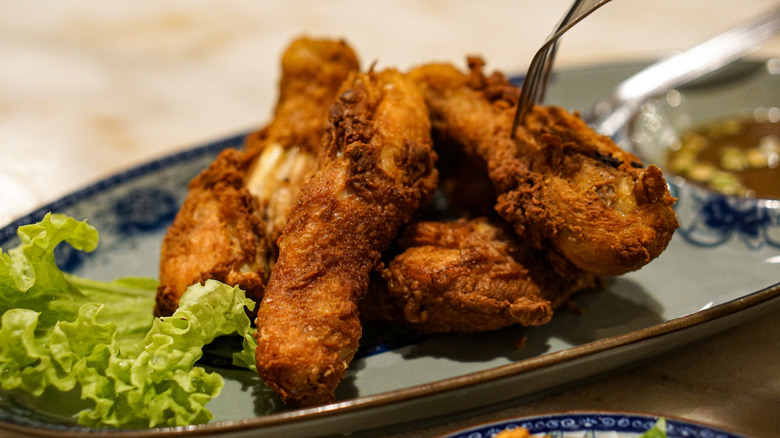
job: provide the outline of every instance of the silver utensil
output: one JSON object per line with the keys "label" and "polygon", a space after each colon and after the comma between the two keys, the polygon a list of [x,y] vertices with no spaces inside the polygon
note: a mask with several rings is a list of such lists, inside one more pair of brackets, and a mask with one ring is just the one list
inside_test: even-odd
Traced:
{"label": "silver utensil", "polygon": [[759,48],[761,44],[780,32],[780,3],[754,18],[720,34],[686,51],[663,59],[653,64],[620,83],[610,97],[596,104],[590,114],[583,118],[599,133],[613,137],[636,113],[646,100],[719,69]]}
{"label": "silver utensil", "polygon": [[557,49],[557,44],[560,37],[572,27],[594,11],[612,0],[574,0],[571,6],[534,56],[526,74],[514,118],[512,131],[513,135],[517,126],[522,123],[533,105],[541,101],[547,85],[552,65]]}

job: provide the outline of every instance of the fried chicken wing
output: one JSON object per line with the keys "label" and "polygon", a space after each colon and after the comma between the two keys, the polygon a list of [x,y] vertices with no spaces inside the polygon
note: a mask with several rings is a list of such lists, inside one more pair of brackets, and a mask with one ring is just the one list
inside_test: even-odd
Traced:
{"label": "fried chicken wing", "polygon": [[179,299],[189,285],[211,278],[242,287],[250,298],[260,301],[275,258],[275,241],[287,220],[287,215],[297,191],[316,162],[316,154],[324,134],[328,108],[334,102],[340,86],[350,73],[358,69],[358,61],[352,49],[343,42],[302,38],[292,42],[283,55],[279,97],[273,120],[264,128],[248,136],[243,150],[230,149],[224,152],[188,186],[188,193],[182,206],[163,240],[159,273],[160,283],[156,298],[155,314],[159,316],[170,315],[178,306]]}
{"label": "fried chicken wing", "polygon": [[600,275],[619,275],[642,267],[660,254],[666,247],[678,225],[673,208],[674,199],[670,194],[660,169],[654,166],[644,167],[636,156],[620,149],[610,138],[596,134],[577,116],[557,107],[536,106],[512,137],[511,126],[519,90],[498,72],[488,77],[482,73],[482,60],[470,58],[470,74],[464,74],[451,65],[433,64],[417,68],[409,74],[423,91],[435,131],[461,145],[469,154],[480,157],[487,163],[489,175],[499,195],[496,211],[512,225],[518,234],[537,248],[556,252],[578,267]]}
{"label": "fried chicken wing", "polygon": [[318,166],[301,190],[279,242],[280,252],[257,316],[257,366],[260,377],[288,403],[309,406],[333,401],[335,388],[342,379],[355,352],[362,332],[357,305],[367,288],[370,273],[380,261],[380,252],[388,246],[404,222],[408,221],[417,208],[429,198],[437,183],[427,110],[419,91],[413,83],[397,71],[388,70],[354,75],[331,110],[324,148],[318,157]]}
{"label": "fried chicken wing", "polygon": [[458,332],[469,333],[494,330],[513,325],[536,326],[550,322],[555,308],[576,291],[597,286],[600,279],[595,275],[575,268],[563,275],[556,273],[542,253],[523,246],[503,224],[493,223],[483,218],[446,222],[416,222],[406,227],[399,240],[405,251],[393,259],[381,273],[384,281],[376,281],[361,308],[363,314],[374,319],[403,323],[421,332],[432,333]]}

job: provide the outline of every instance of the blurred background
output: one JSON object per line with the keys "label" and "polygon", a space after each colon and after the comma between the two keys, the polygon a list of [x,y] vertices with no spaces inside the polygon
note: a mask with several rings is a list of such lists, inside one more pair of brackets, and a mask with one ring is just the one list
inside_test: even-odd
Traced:
{"label": "blurred background", "polygon": [[[158,1],[40,0],[34,1],[8,0],[0,2],[0,203],[0,226],[41,205],[118,171],[162,155],[257,127],[268,120],[276,97],[280,55],[292,38],[303,35],[344,38],[356,49],[365,67],[375,60],[378,66],[404,68],[430,61],[448,61],[463,65],[466,54],[479,54],[488,61],[488,67],[512,74],[523,73],[535,52],[571,2],[567,0],[492,0],[314,1],[263,2],[239,0],[218,1]],[[656,58],[690,46],[772,5],[765,0],[614,0],[575,27],[563,40],[555,68],[561,69],[627,60]],[[780,43],[776,40],[761,52],[780,54]]]}

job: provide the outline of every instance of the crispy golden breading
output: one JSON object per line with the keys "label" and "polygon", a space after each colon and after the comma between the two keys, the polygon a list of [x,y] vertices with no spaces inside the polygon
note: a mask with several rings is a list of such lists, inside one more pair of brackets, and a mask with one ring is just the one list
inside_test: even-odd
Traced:
{"label": "crispy golden breading", "polygon": [[334,102],[341,86],[351,73],[359,70],[359,63],[353,50],[343,41],[322,40],[307,38],[301,38],[294,41],[282,55],[282,74],[279,86],[280,93],[273,120],[268,126],[248,136],[245,143],[246,150],[260,154],[249,171],[247,186],[252,194],[259,199],[263,219],[266,223],[266,233],[275,257],[276,243],[287,221],[287,216],[298,192],[309,172],[315,167],[317,154],[321,147],[330,105]]}
{"label": "crispy golden breading", "polygon": [[481,218],[472,220],[459,220],[451,222],[416,222],[406,228],[399,239],[404,251],[393,259],[381,274],[384,281],[375,281],[360,310],[367,317],[403,323],[421,332],[432,333],[458,332],[470,333],[494,330],[513,325],[536,326],[549,322],[553,315],[553,310],[574,292],[599,285],[598,276],[574,268],[565,276],[557,274],[543,254],[523,246],[503,224],[493,223]]}
{"label": "crispy golden breading", "polygon": [[321,147],[325,124],[327,123],[327,110],[334,101],[341,86],[348,76],[359,69],[359,62],[352,48],[345,41],[340,41],[303,37],[293,41],[282,55],[281,64],[282,73],[279,85],[279,96],[273,119],[269,125],[248,136],[245,146],[247,150],[264,149],[268,143],[278,143],[288,148],[297,147],[306,152],[316,155]]}
{"label": "crispy golden breading", "polygon": [[316,153],[324,135],[328,108],[334,102],[341,83],[359,66],[355,54],[344,42],[303,38],[293,42],[283,55],[279,98],[273,119],[268,126],[247,137],[244,150],[231,150],[222,154],[189,185],[187,197],[163,241],[159,274],[161,284],[157,291],[155,315],[170,315],[178,306],[179,299],[189,285],[211,278],[242,287],[250,298],[260,301],[275,258],[275,242],[283,227],[296,193],[316,161]]}
{"label": "crispy golden breading", "polygon": [[641,268],[664,251],[678,225],[673,208],[674,199],[670,194],[660,169],[652,165],[644,169],[637,157],[621,150],[608,138],[590,131],[582,120],[556,107],[535,107],[524,127],[518,130],[518,143],[526,147],[520,153],[525,155],[524,163],[530,174],[539,175],[536,179],[518,180],[512,164],[494,165],[493,172],[496,180],[505,181],[497,209],[503,217],[512,219],[516,230],[529,229],[527,235],[536,241],[548,240],[556,250],[577,266],[602,275],[618,275]]}
{"label": "crispy golden breading", "polygon": [[163,240],[159,273],[160,285],[157,292],[155,314],[159,316],[170,315],[178,308],[179,299],[190,285],[210,279],[214,279],[243,288],[249,297],[258,300],[262,297],[265,281],[270,272],[270,266],[267,259],[269,252],[263,231],[265,226],[259,214],[257,202],[244,186],[244,178],[249,162],[241,151],[228,149],[221,153],[211,165],[190,182],[186,199]]}
{"label": "crispy golden breading", "polygon": [[383,72],[354,75],[331,110],[325,146],[318,158],[318,167],[301,190],[279,242],[280,252],[257,316],[257,366],[260,377],[288,403],[309,406],[333,401],[335,388],[342,379],[355,352],[362,332],[357,306],[367,287],[370,273],[380,261],[380,252],[389,245],[403,223],[409,220],[417,208],[429,198],[437,182],[427,111],[419,91],[413,83],[396,71],[388,70]]}
{"label": "crispy golden breading", "polygon": [[482,73],[482,61],[472,58],[470,62],[471,72],[466,75],[450,65],[434,64],[417,68],[409,74],[423,90],[435,130],[458,143],[470,154],[481,157],[487,164],[490,177],[499,195],[496,211],[512,225],[519,236],[538,248],[556,252],[578,267],[600,275],[617,275],[640,268],[659,255],[666,247],[678,225],[673,209],[674,198],[670,195],[660,170],[654,166],[644,167],[636,156],[622,150],[609,138],[596,134],[577,116],[556,107],[536,106],[524,124],[517,129],[514,139],[511,135],[512,120],[519,91],[503,75],[496,73],[489,77]]}

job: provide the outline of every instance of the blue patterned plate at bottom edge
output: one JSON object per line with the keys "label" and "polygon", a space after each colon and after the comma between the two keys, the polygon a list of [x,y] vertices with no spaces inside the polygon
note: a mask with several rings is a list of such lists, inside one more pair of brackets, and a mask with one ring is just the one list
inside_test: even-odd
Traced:
{"label": "blue patterned plate at bottom edge", "polygon": [[[539,436],[545,435],[554,438],[634,438],[651,429],[660,417],[655,415],[623,412],[593,412],[577,411],[537,415],[514,418],[474,426],[449,433],[440,438],[488,438],[493,437],[504,431],[509,431],[521,428],[527,429],[532,435]],[[665,417],[667,438],[744,438],[744,436],[718,429],[711,426],[680,419]]]}

